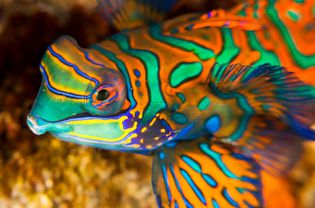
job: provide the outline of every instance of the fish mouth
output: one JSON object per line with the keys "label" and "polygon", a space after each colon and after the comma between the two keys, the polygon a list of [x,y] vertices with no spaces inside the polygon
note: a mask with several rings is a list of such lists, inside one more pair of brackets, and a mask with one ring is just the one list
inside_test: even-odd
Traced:
{"label": "fish mouth", "polygon": [[34,134],[39,135],[41,135],[47,132],[49,124],[42,119],[36,116],[29,114],[27,117],[27,124],[28,126]]}
{"label": "fish mouth", "polygon": [[35,115],[31,114],[30,113],[27,117],[27,124],[28,126],[34,134],[39,135],[45,134],[48,131],[55,134],[68,132],[69,130],[70,132],[71,128],[70,126],[59,125],[59,123],[57,122],[49,122]]}

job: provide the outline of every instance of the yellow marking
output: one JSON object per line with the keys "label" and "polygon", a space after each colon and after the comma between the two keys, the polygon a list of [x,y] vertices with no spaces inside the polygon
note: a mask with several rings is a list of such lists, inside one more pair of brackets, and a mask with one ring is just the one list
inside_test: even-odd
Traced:
{"label": "yellow marking", "polygon": [[157,137],[154,137],[154,140],[159,140],[161,138]]}
{"label": "yellow marking", "polygon": [[167,131],[165,129],[161,129],[160,131],[161,133],[165,133]]}
{"label": "yellow marking", "polygon": [[149,126],[152,126],[155,122],[157,118],[155,117],[154,117],[149,124]]}
{"label": "yellow marking", "polygon": [[[124,144],[130,144],[132,139],[138,136],[137,134],[132,134],[128,139],[121,143]],[[139,146],[140,146],[140,145],[139,144]]]}
{"label": "yellow marking", "polygon": [[128,135],[125,133],[123,134],[119,137],[114,139],[112,138],[107,138],[92,136],[81,134],[72,132],[70,133],[69,134],[69,135],[82,138],[85,139],[93,140],[102,141],[110,143],[116,142],[121,140],[124,139],[125,135],[126,136]]}
{"label": "yellow marking", "polygon": [[311,125],[311,129],[314,130],[315,130],[315,123]]}
{"label": "yellow marking", "polygon": [[152,145],[146,145],[146,148],[151,149],[152,147]]}
{"label": "yellow marking", "polygon": [[144,133],[147,129],[147,127],[145,127],[141,129],[141,133]]}
{"label": "yellow marking", "polygon": [[138,144],[134,144],[133,147],[135,148],[139,148],[141,146]]}
{"label": "yellow marking", "polygon": [[140,143],[143,143],[143,139],[140,139]]}
{"label": "yellow marking", "polygon": [[170,132],[166,134],[166,136],[170,136],[171,134],[171,132]]}
{"label": "yellow marking", "polygon": [[[71,135],[83,138],[96,140],[108,142],[110,143],[119,141],[123,139],[131,132],[135,130],[137,126],[137,122],[134,122],[134,126],[126,130],[123,128],[123,124],[122,124],[124,120],[128,119],[128,117],[126,116],[122,116],[121,118],[117,119],[102,120],[97,118],[93,119],[85,120],[76,120],[67,122],[67,124],[72,125],[88,125],[103,124],[105,125],[111,123],[117,123],[118,121],[119,127],[122,131],[123,132],[121,136],[117,138],[107,138],[92,136],[85,135],[72,132],[72,133],[69,134]],[[128,141],[132,141],[130,140],[136,136],[131,135],[126,141],[122,142],[125,144]]]}

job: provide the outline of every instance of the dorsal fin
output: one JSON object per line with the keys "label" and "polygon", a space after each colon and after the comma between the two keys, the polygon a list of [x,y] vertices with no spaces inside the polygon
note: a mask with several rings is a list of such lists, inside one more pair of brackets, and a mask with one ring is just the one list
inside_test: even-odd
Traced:
{"label": "dorsal fin", "polygon": [[105,18],[113,24],[117,29],[121,30],[132,29],[141,27],[162,21],[165,17],[169,11],[170,11],[177,5],[182,1],[179,0],[98,0],[98,8]]}

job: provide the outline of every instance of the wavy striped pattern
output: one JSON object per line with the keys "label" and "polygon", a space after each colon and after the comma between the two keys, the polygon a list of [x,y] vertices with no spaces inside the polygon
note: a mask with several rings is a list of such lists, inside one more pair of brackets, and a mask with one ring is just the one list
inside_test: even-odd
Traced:
{"label": "wavy striped pattern", "polygon": [[[314,133],[315,65],[315,24],[315,1],[282,0],[276,1],[252,1],[245,5],[241,5],[228,12],[223,10],[211,11],[203,15],[191,14],[180,17],[146,28],[124,31],[86,49],[80,48],[74,39],[66,36],[59,39],[47,49],[40,65],[43,80],[39,94],[29,119],[29,126],[38,133],[49,131],[61,139],[98,148],[154,154],[153,185],[160,207],[261,207],[263,203],[261,191],[260,168],[277,172],[285,171],[292,163],[285,158],[297,157],[302,139],[315,139]],[[107,89],[108,99],[97,100],[99,89]],[[295,134],[288,143],[277,138],[289,138],[285,131]],[[285,143],[287,148],[282,155],[276,154]],[[272,116],[276,121],[272,122],[268,116]],[[246,156],[241,151],[246,152]]]}
{"label": "wavy striped pattern", "polygon": [[243,207],[262,207],[263,203],[261,192],[260,176],[259,174],[260,168],[253,160],[238,153],[229,146],[225,146],[219,143],[210,143],[205,139],[200,138],[198,142],[181,142],[171,149],[164,148],[155,156],[154,161],[152,182],[154,187],[154,191],[157,197],[157,201],[161,207],[222,207],[226,208]]}

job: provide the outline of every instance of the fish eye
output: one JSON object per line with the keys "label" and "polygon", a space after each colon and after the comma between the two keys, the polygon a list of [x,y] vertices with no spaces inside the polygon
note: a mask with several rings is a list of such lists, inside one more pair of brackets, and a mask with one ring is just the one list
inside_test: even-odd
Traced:
{"label": "fish eye", "polygon": [[102,89],[98,91],[96,97],[97,100],[100,101],[104,101],[108,99],[109,98],[109,94],[108,90],[104,89]]}

